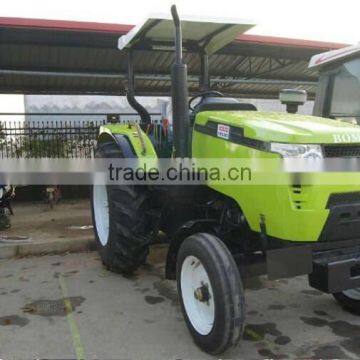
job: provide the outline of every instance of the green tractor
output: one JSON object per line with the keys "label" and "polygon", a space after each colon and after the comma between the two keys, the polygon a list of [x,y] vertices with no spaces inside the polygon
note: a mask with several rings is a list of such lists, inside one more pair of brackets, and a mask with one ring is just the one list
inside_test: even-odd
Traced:
{"label": "green tractor", "polygon": [[[218,354],[237,344],[242,337],[245,318],[244,277],[266,274],[272,279],[308,274],[310,286],[332,295],[345,308],[360,313],[360,184],[340,184],[330,181],[328,185],[302,184],[297,173],[289,184],[250,185],[211,183],[196,186],[94,185],[92,191],[92,212],[96,241],[102,261],[109,270],[126,274],[133,272],[146,261],[150,245],[160,230],[166,234],[169,244],[166,266],[166,279],[176,279],[182,311],[189,331],[200,348],[209,353]],[[119,49],[128,53],[128,82],[127,97],[130,104],[140,114],[141,124],[109,124],[101,127],[96,156],[100,158],[151,158],[157,157],[216,159],[262,159],[279,160],[360,156],[360,128],[356,125],[323,118],[286,113],[259,112],[254,106],[227,97],[210,89],[208,58],[253,25],[230,22],[185,19],[181,21],[173,5],[172,18],[150,18],[119,39]],[[159,144],[148,130],[152,122],[148,113],[134,98],[133,51],[150,49],[167,50],[175,48],[175,61],[171,70],[173,117],[172,152],[160,153]],[[187,70],[182,54],[183,50],[198,53],[201,60],[201,94],[188,103]],[[292,108],[302,101],[303,93],[290,92],[281,99]]]}

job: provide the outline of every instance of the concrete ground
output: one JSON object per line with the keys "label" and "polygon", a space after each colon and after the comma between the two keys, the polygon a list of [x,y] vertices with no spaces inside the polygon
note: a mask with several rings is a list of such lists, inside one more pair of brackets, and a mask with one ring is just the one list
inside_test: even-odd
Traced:
{"label": "concrete ground", "polygon": [[[13,205],[15,215],[10,217],[12,225],[11,229],[0,231],[0,259],[8,258],[18,255],[35,255],[53,253],[75,252],[80,251],[89,250],[94,243],[94,239],[90,209],[90,204],[88,199],[78,199],[74,200],[63,200],[51,210],[48,204],[42,202],[32,203],[18,203],[15,201]],[[27,238],[30,240],[24,242],[22,238]],[[3,240],[4,236],[6,241]]]}
{"label": "concrete ground", "polygon": [[[201,352],[194,344],[186,328],[181,314],[174,282],[163,279],[164,246],[157,246],[150,257],[147,265],[142,267],[134,277],[128,278],[108,272],[102,266],[98,256],[95,252],[4,260],[0,262],[0,358],[46,358],[167,359],[192,358],[207,359],[212,357]],[[360,318],[345,312],[335,303],[332,297],[309,288],[305,277],[298,277],[290,280],[271,281],[261,278],[248,282],[246,291],[247,315],[244,339],[240,346],[227,353],[224,357],[245,359],[264,358],[343,358],[356,359],[360,357]]]}

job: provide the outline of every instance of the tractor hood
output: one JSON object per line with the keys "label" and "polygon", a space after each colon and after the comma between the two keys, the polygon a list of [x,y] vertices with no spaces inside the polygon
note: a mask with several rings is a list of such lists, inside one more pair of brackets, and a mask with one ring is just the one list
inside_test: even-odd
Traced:
{"label": "tractor hood", "polygon": [[351,124],[337,120],[323,118],[298,114],[294,114],[271,112],[245,111],[235,111],[231,112],[227,111],[211,111],[200,113],[197,117],[197,124],[201,125],[205,125],[207,121],[212,121],[223,124],[241,128],[244,130],[244,136],[250,138],[265,141],[291,143],[301,143],[308,144],[315,143],[320,144],[343,143],[360,143],[360,126]]}

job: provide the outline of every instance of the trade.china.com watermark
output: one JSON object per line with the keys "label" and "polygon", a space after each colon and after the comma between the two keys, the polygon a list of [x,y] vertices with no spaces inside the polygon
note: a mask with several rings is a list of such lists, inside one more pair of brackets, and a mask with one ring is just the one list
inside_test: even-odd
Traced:
{"label": "trade.china.com watermark", "polygon": [[252,177],[252,170],[248,167],[238,167],[232,166],[225,170],[215,166],[210,167],[197,165],[193,162],[189,165],[180,162],[178,164],[164,168],[160,168],[155,166],[148,167],[146,163],[139,167],[123,166],[114,166],[114,164],[110,162],[108,169],[109,181],[119,183],[130,182],[155,182],[170,183],[174,182],[189,183],[218,182],[222,181],[226,182],[231,181],[236,182],[251,181]]}
{"label": "trade.china.com watermark", "polygon": [[146,157],[144,158],[103,158],[81,159],[55,159],[49,158],[39,159],[35,158],[17,159],[0,159],[0,184],[25,185],[107,185],[200,185],[204,184],[232,186],[265,185],[290,185],[294,184],[313,185],[355,185],[360,183],[360,161],[356,159],[323,159],[316,161],[311,159],[225,158],[204,158],[167,159]]}

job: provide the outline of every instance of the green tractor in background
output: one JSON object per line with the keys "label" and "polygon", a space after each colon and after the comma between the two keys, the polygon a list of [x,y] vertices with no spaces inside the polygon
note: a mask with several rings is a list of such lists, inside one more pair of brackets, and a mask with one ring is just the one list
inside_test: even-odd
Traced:
{"label": "green tractor in background", "polygon": [[[145,262],[150,245],[160,230],[166,234],[169,244],[166,266],[166,279],[176,279],[180,301],[186,323],[195,341],[202,350],[217,355],[238,343],[242,336],[245,318],[243,277],[266,274],[273,279],[308,274],[310,285],[322,291],[333,294],[341,306],[360,313],[360,184],[348,185],[303,185],[295,175],[292,183],[272,185],[210,184],[196,186],[94,185],[92,192],[92,214],[97,245],[103,263],[109,270],[126,274],[134,271]],[[128,53],[128,101],[141,117],[141,124],[111,124],[101,127],[96,156],[100,158],[155,158],[159,157],[237,159],[297,159],[360,156],[360,129],[357,125],[316,117],[285,113],[259,112],[253,105],[238,102],[210,89],[208,57],[228,44],[239,34],[248,30],[253,25],[230,22],[184,19],[181,23],[174,5],[171,18],[150,18],[119,39],[119,49]],[[159,142],[152,136],[150,115],[134,98],[134,74],[132,53],[139,49],[153,48],[164,49],[174,48],[174,25],[175,29],[175,62],[172,67],[173,140],[170,153],[160,153]],[[188,104],[187,69],[182,56],[182,50],[198,53],[201,60],[201,93]],[[283,95],[282,101],[291,107],[302,102],[303,94],[291,92]]]}

